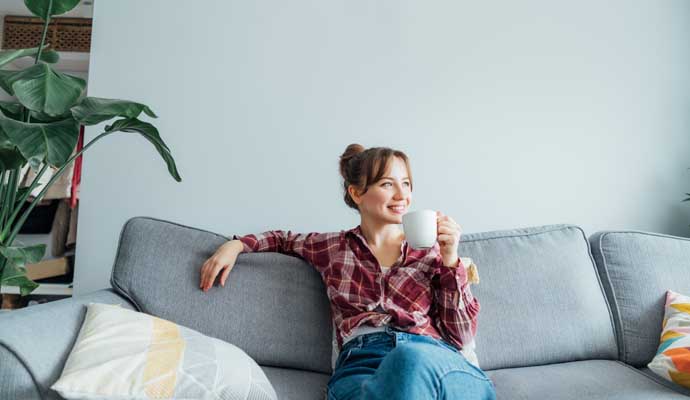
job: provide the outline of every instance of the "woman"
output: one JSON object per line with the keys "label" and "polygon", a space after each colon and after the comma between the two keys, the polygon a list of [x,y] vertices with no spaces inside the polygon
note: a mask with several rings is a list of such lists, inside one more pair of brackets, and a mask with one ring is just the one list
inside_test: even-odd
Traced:
{"label": "woman", "polygon": [[208,292],[220,274],[219,282],[223,287],[239,253],[261,251],[278,252],[302,258],[317,269],[326,285],[340,351],[333,374],[328,384],[328,400],[362,399],[496,399],[493,384],[479,367],[469,362],[461,352],[464,346],[474,342],[480,305],[471,293],[466,269],[457,255],[461,229],[453,219],[437,211],[437,242],[431,249],[412,249],[406,242],[400,224],[411,203],[412,181],[408,158],[403,152],[380,147],[365,150],[360,144],[350,144],[340,159],[345,203],[360,213],[362,224],[350,230],[333,233],[298,234],[280,231],[237,237],[221,246],[201,267],[200,289]]}

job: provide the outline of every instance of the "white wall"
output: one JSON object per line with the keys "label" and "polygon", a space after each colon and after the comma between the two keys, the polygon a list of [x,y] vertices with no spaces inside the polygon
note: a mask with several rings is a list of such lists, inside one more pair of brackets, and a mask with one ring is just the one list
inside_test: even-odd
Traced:
{"label": "white wall", "polygon": [[[267,230],[326,231],[353,228],[360,220],[341,200],[337,159],[349,142],[402,148],[411,158],[415,181],[414,206],[443,210],[470,232],[558,223],[577,223],[589,233],[605,229],[638,229],[682,235],[690,234],[690,203],[680,203],[690,189],[690,46],[690,2],[685,0],[547,1],[364,1],[360,0],[226,1],[119,0],[98,2],[94,9],[94,31],[89,83],[91,96],[131,99],[149,104],[161,117],[155,122],[177,161],[184,182],[174,183],[151,145],[130,133],[107,138],[85,154],[81,202],[75,292],[82,293],[107,286],[121,226],[131,216],[148,215],[227,234]],[[89,129],[87,140],[101,130]]]}

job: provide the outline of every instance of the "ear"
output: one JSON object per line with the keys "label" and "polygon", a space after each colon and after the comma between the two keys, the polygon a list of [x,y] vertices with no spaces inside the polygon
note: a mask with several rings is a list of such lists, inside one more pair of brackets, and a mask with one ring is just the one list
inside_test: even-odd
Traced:
{"label": "ear", "polygon": [[361,202],[361,197],[357,191],[356,187],[353,185],[349,185],[348,188],[348,192],[350,196],[357,205],[359,205]]}

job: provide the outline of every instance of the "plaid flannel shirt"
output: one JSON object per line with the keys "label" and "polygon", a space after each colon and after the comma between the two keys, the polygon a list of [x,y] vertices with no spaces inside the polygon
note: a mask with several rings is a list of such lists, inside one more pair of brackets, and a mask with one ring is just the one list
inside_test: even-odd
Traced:
{"label": "plaid flannel shirt", "polygon": [[[359,225],[351,230],[331,233],[314,233],[302,234],[279,230],[233,237],[243,243],[245,252],[276,252],[301,258],[316,268],[326,286],[336,332],[338,350],[342,349],[343,339],[350,335],[355,328],[361,325],[379,326],[387,324],[394,328],[410,333],[427,335],[437,339],[442,338],[460,350],[467,344],[473,341],[477,328],[477,317],[481,306],[471,293],[467,270],[460,259],[456,268],[443,266],[438,242],[431,249],[413,249],[403,240],[401,257],[385,273],[367,244]],[[472,272],[476,274],[473,263]]]}

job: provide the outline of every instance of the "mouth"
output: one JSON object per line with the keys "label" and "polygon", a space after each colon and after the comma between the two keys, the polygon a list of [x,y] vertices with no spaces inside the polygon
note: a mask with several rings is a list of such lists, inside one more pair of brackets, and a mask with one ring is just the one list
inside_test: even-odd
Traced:
{"label": "mouth", "polygon": [[393,213],[398,214],[403,214],[405,211],[406,207],[404,206],[389,206],[388,209],[390,209]]}

